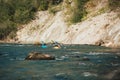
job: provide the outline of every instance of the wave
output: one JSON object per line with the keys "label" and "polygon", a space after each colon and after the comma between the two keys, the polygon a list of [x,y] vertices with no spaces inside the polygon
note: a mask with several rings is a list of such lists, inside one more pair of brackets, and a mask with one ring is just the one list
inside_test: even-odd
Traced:
{"label": "wave", "polygon": [[87,54],[92,55],[100,55],[107,54],[111,54],[109,53],[104,53],[100,52],[102,53],[98,52],[91,52]]}
{"label": "wave", "polygon": [[98,75],[96,73],[86,72],[81,73],[86,77],[90,76],[94,76],[97,77]]}
{"label": "wave", "polygon": [[3,45],[5,44],[0,44],[0,46],[12,46],[8,44]]}
{"label": "wave", "polygon": [[22,61],[25,59],[23,58],[11,58],[8,60],[14,61],[12,60]]}

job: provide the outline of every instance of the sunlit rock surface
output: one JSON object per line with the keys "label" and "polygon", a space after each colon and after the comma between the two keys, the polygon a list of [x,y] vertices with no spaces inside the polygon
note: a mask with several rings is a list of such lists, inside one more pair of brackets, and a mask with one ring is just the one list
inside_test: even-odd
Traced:
{"label": "sunlit rock surface", "polygon": [[[107,0],[101,0],[96,4],[99,4],[95,6],[97,7],[93,7],[89,8],[88,6],[88,10],[90,13],[88,14],[88,18],[84,20],[81,22],[74,24],[68,25],[66,19],[66,17],[69,16],[64,14],[67,10],[67,8],[64,8],[56,13],[55,15],[51,14],[47,11],[39,11],[36,15],[36,19],[27,24],[22,26],[23,28],[18,31],[17,33],[17,37],[15,38],[19,39],[16,41],[23,43],[36,43],[42,41],[46,42],[50,42],[51,40],[61,42],[59,43],[72,44],[92,44],[101,46],[112,47],[120,47],[120,19],[117,14],[120,12],[108,11],[101,13],[99,13],[99,9],[100,10],[108,4]],[[64,2],[63,4],[65,5]],[[64,5],[63,7],[65,7]],[[96,15],[97,14],[99,15]]]}
{"label": "sunlit rock surface", "polygon": [[29,53],[27,57],[26,56],[25,60],[55,60],[55,57],[50,55],[37,52],[32,52],[30,53]]}

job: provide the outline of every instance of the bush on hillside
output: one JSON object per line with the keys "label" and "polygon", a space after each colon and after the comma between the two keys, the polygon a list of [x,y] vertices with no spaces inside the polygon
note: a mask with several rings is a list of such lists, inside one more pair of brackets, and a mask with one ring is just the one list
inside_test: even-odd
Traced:
{"label": "bush on hillside", "polygon": [[17,26],[15,25],[20,24],[25,24],[29,22],[30,20],[35,19],[35,12],[37,12],[39,10],[46,10],[52,5],[56,5],[63,1],[64,0],[0,0],[0,39],[3,39],[11,33],[12,38],[13,36],[12,37],[13,31],[14,33],[17,29]]}
{"label": "bush on hillside", "polygon": [[[12,22],[8,21],[4,23],[1,23],[0,26],[0,38],[1,40],[7,38],[8,35],[14,36],[12,35],[10,34],[13,33],[14,33],[15,36],[15,32],[17,31],[16,25]],[[11,38],[13,38],[12,36]]]}
{"label": "bush on hillside", "polygon": [[109,5],[111,10],[117,10],[115,9],[120,8],[120,0],[109,0]]}
{"label": "bush on hillside", "polygon": [[90,0],[74,0],[75,2],[75,8],[73,10],[73,14],[71,18],[71,22],[74,23],[80,22],[82,19],[87,13],[85,9],[85,4]]}

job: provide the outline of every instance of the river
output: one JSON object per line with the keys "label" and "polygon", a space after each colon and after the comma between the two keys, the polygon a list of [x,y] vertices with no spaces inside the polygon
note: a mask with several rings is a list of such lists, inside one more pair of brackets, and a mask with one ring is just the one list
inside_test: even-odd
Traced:
{"label": "river", "polygon": [[[99,46],[89,45],[62,45],[62,48],[60,49],[53,49],[52,46],[48,46],[48,47],[44,49],[40,47],[42,46],[37,45],[27,44],[9,44],[1,43],[0,46],[0,80],[120,80],[120,77],[117,75],[120,74],[120,53],[119,49],[113,49]],[[46,53],[52,55],[53,57],[54,55],[56,59],[54,60],[35,60],[37,61],[31,60],[24,60],[28,53],[33,52],[33,51],[40,52],[46,54]],[[84,60],[84,58],[88,58],[88,60]]]}

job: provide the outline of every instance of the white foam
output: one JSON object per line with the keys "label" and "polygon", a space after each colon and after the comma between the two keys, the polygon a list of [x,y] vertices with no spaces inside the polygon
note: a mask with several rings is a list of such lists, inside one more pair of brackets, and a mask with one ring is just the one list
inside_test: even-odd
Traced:
{"label": "white foam", "polygon": [[79,52],[72,52],[75,53],[81,53]]}
{"label": "white foam", "polygon": [[89,55],[96,55],[107,54],[111,54],[109,53],[102,53],[94,52],[90,52]]}
{"label": "white foam", "polygon": [[56,76],[65,75],[65,73],[57,73]]}
{"label": "white foam", "polygon": [[61,58],[60,58],[56,58],[56,60],[65,60]]}
{"label": "white foam", "polygon": [[79,62],[79,65],[87,65],[85,63],[81,62]]}
{"label": "white foam", "polygon": [[82,74],[86,77],[91,76],[96,76],[97,78],[98,75],[94,73],[86,72],[85,72]]}

